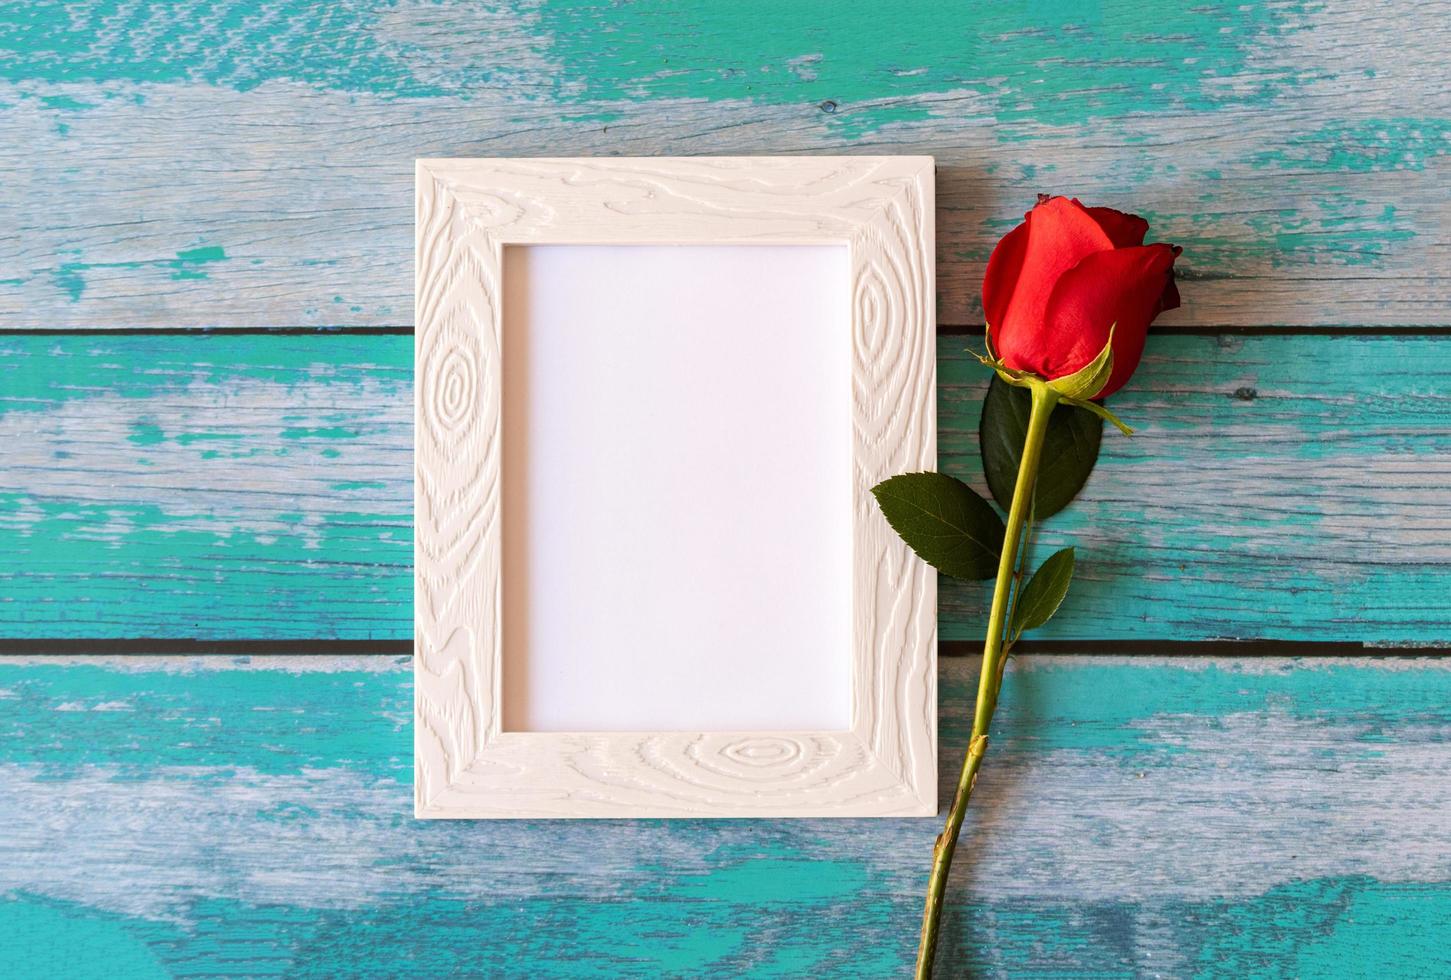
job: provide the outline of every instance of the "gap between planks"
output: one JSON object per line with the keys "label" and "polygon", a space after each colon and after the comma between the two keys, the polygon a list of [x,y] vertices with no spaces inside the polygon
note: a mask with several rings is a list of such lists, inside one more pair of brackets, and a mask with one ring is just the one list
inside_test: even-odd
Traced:
{"label": "gap between planks", "polygon": [[[253,657],[273,655],[285,650],[285,656],[412,657],[412,640],[286,639],[254,639],[210,640],[187,638],[138,637],[116,638],[0,638],[0,657],[173,656]],[[1019,641],[1011,655],[1155,657],[1192,657],[1373,658],[1377,659],[1438,657],[1451,656],[1451,645],[1377,645],[1347,641],[1310,641],[1265,639],[1181,641],[1149,639],[1127,640],[1075,640]],[[976,641],[944,640],[938,644],[939,656],[954,658],[977,655],[979,645]]]}

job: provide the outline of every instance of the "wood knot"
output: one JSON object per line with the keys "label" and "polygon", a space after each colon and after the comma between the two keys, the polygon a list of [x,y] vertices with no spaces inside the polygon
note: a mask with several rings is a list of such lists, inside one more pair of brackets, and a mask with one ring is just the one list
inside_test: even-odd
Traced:
{"label": "wood knot", "polygon": [[1256,399],[1258,395],[1257,390],[1253,387],[1243,386],[1236,389],[1233,394],[1233,397],[1242,401],[1252,401]]}

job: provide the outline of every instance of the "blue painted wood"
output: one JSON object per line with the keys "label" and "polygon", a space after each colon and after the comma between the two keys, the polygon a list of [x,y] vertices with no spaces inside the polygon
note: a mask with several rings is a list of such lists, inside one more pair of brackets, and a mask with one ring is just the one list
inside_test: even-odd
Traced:
{"label": "blue painted wood", "polygon": [[[1393,17],[1369,5],[1006,4],[975,8],[844,3],[499,3],[243,0],[211,5],[11,0],[0,17],[0,327],[407,326],[410,319],[410,161],[417,155],[910,151],[939,157],[939,306],[946,322],[972,324],[987,250],[1039,191],[1065,190],[1149,215],[1157,233],[1186,246],[1182,327],[1447,325],[1445,164],[1451,145],[1446,19],[1434,2]],[[0,976],[113,975],[883,976],[903,972],[910,954],[935,821],[417,825],[407,817],[409,694],[402,662],[279,659],[250,662],[0,663]],[[983,976],[1434,976],[1451,974],[1436,938],[1451,917],[1446,664],[1438,661],[1248,662],[1026,658],[1014,664],[978,803],[953,889],[944,950],[957,969]],[[81,338],[0,339],[0,635],[361,638],[408,636],[408,338]],[[1054,522],[1040,547],[1079,543],[1082,573],[1052,637],[1195,640],[1223,636],[1446,644],[1448,432],[1444,338],[1221,338],[1156,339],[1137,389],[1114,403],[1142,432],[1110,443],[1085,499]],[[941,349],[943,466],[972,478],[979,377],[949,339]],[[972,662],[944,675],[945,759],[959,751]],[[942,635],[976,638],[980,591],[944,590]]]}
{"label": "blue painted wood", "polygon": [[874,152],[932,153],[939,159],[939,311],[952,324],[979,321],[978,284],[990,246],[1042,192],[1065,191],[1150,216],[1157,234],[1185,246],[1185,305],[1168,322],[1194,324],[1447,324],[1447,273],[1428,257],[1446,248],[1445,167],[1451,148],[1451,106],[1443,78],[1449,23],[1434,1],[1395,18],[1368,4],[1160,4],[1149,17],[1137,1],[893,5],[852,0],[635,2],[428,3],[421,0],[233,0],[208,6],[112,0],[12,0],[0,4],[0,187],[13,233],[0,237],[0,324],[26,327],[404,325],[411,319],[411,160],[420,156]]}
{"label": "blue painted wood", "polygon": [[[411,636],[412,338],[405,336],[248,336],[0,337],[0,436],[10,448],[0,475],[0,548],[13,559],[0,570],[0,638],[140,636],[406,641]],[[1451,643],[1451,362],[1441,338],[1268,337],[1212,338],[1155,335],[1133,387],[1114,398],[1114,408],[1140,429],[1132,440],[1108,432],[1098,468],[1078,502],[1043,526],[1037,554],[1071,543],[1079,548],[1078,575],[1066,606],[1040,639],[1306,639],[1407,645]],[[941,466],[980,484],[976,428],[987,372],[968,351],[974,337],[939,339],[939,415]],[[984,620],[985,585],[945,583],[941,599],[943,638],[977,640]]]}
{"label": "blue painted wood", "polygon": [[10,558],[0,569],[0,636],[403,639],[411,635],[412,567],[412,338],[407,336],[197,336],[0,337],[0,435],[11,448],[0,476],[0,545]]}
{"label": "blue painted wood", "polygon": [[[909,965],[936,820],[415,822],[411,817],[409,665],[394,657],[346,661],[276,657],[247,662],[163,660],[0,665],[0,976],[601,976],[881,977],[901,975]],[[1451,969],[1444,945],[1431,941],[1451,914],[1451,782],[1451,662],[1440,660],[1295,661],[1028,657],[1014,660],[953,886],[946,925],[946,976],[1441,976]],[[945,760],[962,752],[976,662],[947,662],[941,685]]]}

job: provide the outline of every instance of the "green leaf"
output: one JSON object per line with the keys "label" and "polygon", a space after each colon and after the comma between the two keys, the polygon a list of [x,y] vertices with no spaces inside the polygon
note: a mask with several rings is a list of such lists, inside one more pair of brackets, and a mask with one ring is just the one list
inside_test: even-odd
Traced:
{"label": "green leaf", "polygon": [[[1035,495],[1035,520],[1043,520],[1062,510],[1080,491],[1087,481],[1097,459],[1103,431],[1103,421],[1088,411],[1060,403],[1050,417],[1041,459]],[[995,376],[992,380],[984,402],[979,434],[979,441],[986,480],[994,498],[1005,512],[1010,508],[1031,407],[1031,394],[1028,389],[1012,385]]]}
{"label": "green leaf", "polygon": [[975,580],[991,578],[996,574],[1005,532],[1004,524],[990,504],[963,482],[945,474],[933,472],[920,472],[895,476],[871,488],[889,524],[922,559],[944,574],[957,578]]}
{"label": "green leaf", "polygon": [[1056,552],[1041,565],[1021,593],[1015,606],[1011,634],[1015,640],[1024,632],[1042,626],[1052,618],[1066,595],[1074,572],[1075,558],[1074,549],[1070,547]]}

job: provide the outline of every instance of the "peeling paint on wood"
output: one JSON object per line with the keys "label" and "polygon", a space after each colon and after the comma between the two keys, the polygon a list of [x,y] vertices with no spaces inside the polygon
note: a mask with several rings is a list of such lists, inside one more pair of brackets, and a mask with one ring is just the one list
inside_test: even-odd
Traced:
{"label": "peeling paint on wood", "polygon": [[[396,658],[280,665],[147,658],[48,665],[0,663],[0,973],[118,974],[439,974],[560,976],[682,975],[884,977],[907,969],[936,820],[794,821],[415,822],[411,818],[410,665]],[[1451,969],[1443,948],[1427,941],[1451,912],[1451,785],[1451,665],[1446,661],[1067,657],[1019,657],[1010,666],[988,766],[966,831],[995,841],[991,849],[963,848],[945,926],[945,962],[973,976],[1073,975],[1272,976],[1346,975],[1336,964],[1376,962],[1379,976],[1433,976]],[[945,760],[962,753],[977,661],[946,660],[940,684]]]}
{"label": "peeling paint on wood", "polygon": [[[938,157],[938,273],[943,323],[974,325],[987,250],[1041,191],[1065,190],[1148,215],[1156,236],[1184,245],[1184,305],[1164,327],[1448,327],[1451,133],[1444,2],[1212,4],[1153,9],[1129,1],[892,6],[858,2],[637,3],[233,0],[220,4],[37,0],[0,6],[0,328],[410,326],[411,175],[415,156],[918,152]],[[0,975],[518,975],[893,976],[909,963],[935,821],[418,825],[409,819],[408,662],[292,657],[252,659],[5,660],[0,672]],[[1435,939],[1451,918],[1446,662],[1408,658],[1332,661],[1024,657],[1014,662],[971,830],[995,841],[959,860],[942,955],[972,976],[1441,976],[1451,968]],[[410,337],[0,337],[0,637],[406,638],[410,636]],[[1183,641],[1247,636],[1447,646],[1451,438],[1446,337],[1155,337],[1138,384],[1114,403],[1141,431],[1131,442],[1111,436],[1084,499],[1051,522],[1038,548],[1080,544],[1080,579],[1046,637]],[[973,337],[939,340],[941,466],[975,481],[980,369],[960,354]],[[942,678],[945,760],[961,752],[974,661],[950,661]],[[942,597],[941,635],[977,640],[983,590],[948,586]]]}
{"label": "peeling paint on wood", "polygon": [[[0,636],[408,639],[411,635],[411,338],[404,336],[200,336],[13,337],[0,341],[0,435],[11,448],[0,474],[0,542],[15,561],[0,572]],[[1036,636],[1047,639],[1308,639],[1410,645],[1451,643],[1445,599],[1451,580],[1451,365],[1440,337],[1194,337],[1154,335],[1136,382],[1113,403],[1140,431],[1130,440],[1108,433],[1096,472],[1078,502],[1043,526],[1038,554],[1069,543],[1080,547],[1077,581],[1061,614]],[[938,339],[940,466],[980,484],[976,431],[986,373],[967,351],[973,338]],[[944,639],[979,639],[987,588],[943,581],[940,630]]]}
{"label": "peeling paint on wood", "polygon": [[1149,216],[1156,236],[1183,245],[1184,307],[1163,320],[1172,326],[1449,324],[1444,254],[1450,225],[1451,91],[1443,82],[1447,24],[1437,2],[1410,4],[1392,18],[1373,3],[1203,5],[1143,13],[1133,2],[1004,4],[975,8],[808,2],[790,5],[523,3],[478,6],[350,0],[325,6],[277,0],[198,7],[91,2],[0,5],[0,101],[5,107],[0,176],[16,233],[0,240],[0,326],[15,327],[406,325],[411,317],[411,173],[415,157],[888,152],[933,154],[938,160],[938,277],[944,323],[979,321],[978,283],[990,246],[1043,191],[1067,191]]}

